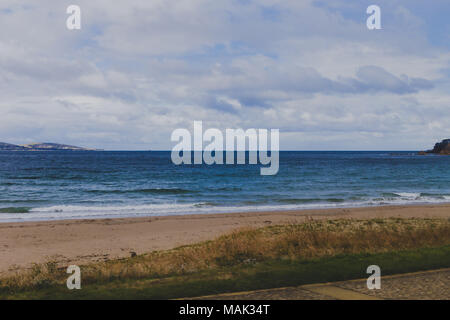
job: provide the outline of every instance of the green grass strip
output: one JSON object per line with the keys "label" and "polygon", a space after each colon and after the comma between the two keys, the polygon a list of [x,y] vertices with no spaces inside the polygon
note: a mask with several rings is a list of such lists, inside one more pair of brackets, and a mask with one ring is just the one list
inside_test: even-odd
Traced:
{"label": "green grass strip", "polygon": [[214,270],[161,279],[124,279],[104,283],[83,285],[81,290],[68,290],[65,285],[11,294],[0,290],[0,298],[5,299],[168,299],[199,296],[224,293],[292,286],[315,283],[329,282],[362,278],[367,278],[366,270],[368,266],[374,264],[380,266],[382,275],[396,274],[450,267],[450,245],[441,247],[389,252],[374,254],[357,254],[327,257],[306,261],[287,261],[279,260],[269,261],[252,265],[244,265],[222,268]]}

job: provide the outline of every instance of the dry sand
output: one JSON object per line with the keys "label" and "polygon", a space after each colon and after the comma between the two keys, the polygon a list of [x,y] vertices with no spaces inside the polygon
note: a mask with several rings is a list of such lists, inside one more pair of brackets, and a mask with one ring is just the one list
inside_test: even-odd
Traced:
{"label": "dry sand", "polygon": [[130,251],[139,254],[155,250],[168,249],[183,245],[211,239],[235,229],[243,227],[258,227],[262,226],[298,222],[302,222],[309,218],[318,219],[353,218],[361,219],[368,218],[400,217],[407,218],[413,217],[420,218],[450,218],[450,203],[441,205],[405,206],[392,206],[380,207],[289,211],[212,214],[113,219],[83,220],[68,220],[37,222],[7,223],[0,224],[0,275],[16,269],[29,267],[34,263],[40,263],[52,260],[58,261],[60,265],[81,264],[93,261],[101,261],[130,256]]}

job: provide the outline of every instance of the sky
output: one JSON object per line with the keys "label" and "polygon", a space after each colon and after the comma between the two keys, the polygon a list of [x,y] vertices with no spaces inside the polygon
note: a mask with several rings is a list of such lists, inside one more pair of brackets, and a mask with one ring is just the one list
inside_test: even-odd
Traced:
{"label": "sky", "polygon": [[[125,1],[51,0],[1,0],[0,8],[0,141],[19,144],[38,142],[53,142],[111,150],[170,150],[176,143],[170,140],[171,132],[178,128],[192,129],[194,120],[203,120],[203,128],[234,129],[263,128],[280,130],[280,146],[282,150],[419,150],[432,148],[434,143],[450,136],[450,0],[257,0],[129,0]],[[81,30],[67,30],[67,7],[72,3],[81,7]],[[381,8],[381,30],[369,30],[366,25],[368,6],[373,4]]]}

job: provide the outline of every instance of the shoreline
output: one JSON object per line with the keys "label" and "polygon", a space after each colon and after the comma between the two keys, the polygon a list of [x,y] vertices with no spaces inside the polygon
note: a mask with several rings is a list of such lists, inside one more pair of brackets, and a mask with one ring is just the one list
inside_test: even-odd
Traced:
{"label": "shoreline", "polygon": [[[255,206],[255,209],[241,210],[241,207],[236,207],[236,210],[226,210],[220,211],[220,207],[217,208],[218,211],[192,212],[168,213],[158,214],[148,213],[131,215],[125,214],[105,214],[81,217],[74,216],[51,218],[46,217],[42,218],[20,219],[15,220],[13,219],[4,220],[0,218],[0,227],[2,224],[17,223],[29,223],[48,222],[67,221],[90,220],[130,219],[153,218],[184,216],[208,215],[246,213],[251,213],[256,214],[260,213],[310,211],[320,211],[344,209],[378,208],[380,207],[427,206],[450,205],[450,201],[445,201],[439,202],[414,202],[377,204],[371,205],[364,204],[351,206],[346,204],[341,206],[341,205],[330,206],[326,205],[314,207],[283,208],[283,205],[279,205],[280,209],[262,209]],[[29,211],[27,212],[21,212],[18,214],[34,213],[34,211]],[[17,214],[15,213],[1,212],[4,214]],[[105,207],[104,211],[108,212],[108,207]],[[277,207],[273,205],[269,207]]]}
{"label": "shoreline", "polygon": [[260,227],[279,224],[299,223],[312,219],[335,219],[348,218],[361,219],[394,217],[405,218],[450,218],[450,203],[440,204],[406,205],[340,208],[241,212],[206,214],[196,214],[123,218],[111,218],[13,222],[0,223],[0,275],[16,270],[30,267],[34,263],[41,263],[52,260],[63,266],[129,257],[132,252],[141,254],[157,250],[165,250],[212,239],[236,229],[250,227]]}

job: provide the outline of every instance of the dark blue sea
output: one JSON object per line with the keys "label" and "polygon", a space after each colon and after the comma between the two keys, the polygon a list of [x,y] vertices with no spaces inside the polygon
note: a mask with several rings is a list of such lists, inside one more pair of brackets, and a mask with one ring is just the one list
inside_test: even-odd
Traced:
{"label": "dark blue sea", "polygon": [[260,176],[260,165],[172,165],[170,152],[80,152],[60,151],[54,152],[0,152],[0,222],[62,219],[155,216],[202,213],[214,213],[242,211],[277,210],[416,204],[450,202],[450,156],[420,156],[413,152],[280,152],[280,172],[274,176]]}

